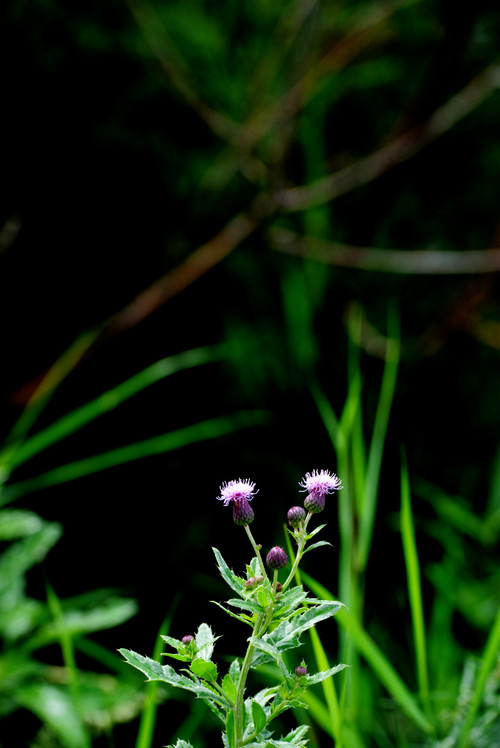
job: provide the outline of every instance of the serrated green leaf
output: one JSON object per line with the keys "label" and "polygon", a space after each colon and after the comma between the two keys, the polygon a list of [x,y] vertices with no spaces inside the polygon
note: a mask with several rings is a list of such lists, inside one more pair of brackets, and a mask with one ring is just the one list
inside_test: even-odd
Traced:
{"label": "serrated green leaf", "polygon": [[252,717],[253,722],[256,733],[260,733],[266,725],[267,719],[265,712],[261,705],[256,702],[257,701],[252,701],[251,707]]}
{"label": "serrated green leaf", "polygon": [[267,589],[263,587],[259,587],[257,590],[256,595],[257,600],[262,609],[262,611],[266,608],[271,605],[273,600],[271,592]]}
{"label": "serrated green leaf", "polygon": [[197,676],[205,680],[213,683],[217,681],[217,667],[213,662],[207,661],[201,658],[198,658],[193,661],[190,666],[191,671]]}
{"label": "serrated green leaf", "polygon": [[244,581],[230,570],[217,548],[212,548],[213,551],[216,558],[219,571],[224,580],[235,592],[241,596],[243,596],[245,588],[244,585]]}
{"label": "serrated green leaf", "polygon": [[206,623],[201,623],[195,636],[196,652],[197,657],[201,658],[207,661],[210,661],[212,656],[215,642],[219,637],[215,637],[210,627]]}
{"label": "serrated green leaf", "polygon": [[[267,662],[271,660],[277,664],[281,671],[288,680],[292,676],[286,667],[281,653],[275,645],[269,641],[265,641],[263,638],[251,637],[250,642],[254,645],[255,649],[267,655],[266,660]],[[258,655],[253,658],[251,666],[255,668],[259,658]]]}
{"label": "serrated green leaf", "polygon": [[249,625],[253,628],[252,617],[248,616],[244,614],[237,614],[235,613],[216,601],[211,601],[223,610],[230,616],[240,621]]}
{"label": "serrated green leaf", "polygon": [[[256,668],[273,660],[277,662],[276,653],[280,656],[286,650],[298,647],[301,643],[299,638],[301,634],[321,621],[333,616],[343,605],[336,601],[327,601],[314,606],[281,622],[273,632],[266,634],[260,639],[255,641],[256,650],[252,662],[252,667]],[[266,650],[266,645],[270,647]]]}
{"label": "serrated green leaf", "polygon": [[243,610],[247,610],[256,613],[264,613],[265,609],[258,603],[250,600],[241,600],[232,598],[232,599],[226,601],[228,604]]}
{"label": "serrated green leaf", "polygon": [[241,670],[241,665],[239,659],[235,658],[232,662],[229,668],[229,673],[234,683],[238,683],[240,678]]}
{"label": "serrated green leaf", "polygon": [[235,702],[237,694],[237,690],[232,678],[228,672],[224,677],[222,681],[222,688],[227,696],[231,702]]}
{"label": "serrated green leaf", "polygon": [[[173,687],[178,687],[194,693],[205,701],[207,701],[214,706],[219,705],[228,709],[231,705],[226,701],[222,695],[203,684],[193,676],[193,679],[175,672],[171,666],[167,665],[162,665],[156,661],[132,651],[124,649],[119,650],[128,663],[140,671],[151,681],[162,681]],[[224,716],[218,708],[215,713],[224,720]]]}
{"label": "serrated green leaf", "polygon": [[187,741],[180,739],[178,739],[176,743],[169,746],[166,747],[168,748],[193,748],[192,744]]}
{"label": "serrated green leaf", "polygon": [[305,631],[314,626],[318,623],[336,614],[343,604],[337,601],[325,601],[319,605],[309,608],[305,611],[294,617],[281,623],[271,634],[265,635],[264,639],[268,637],[278,646],[279,646],[290,638],[299,636]]}
{"label": "serrated green leaf", "polygon": [[345,664],[340,664],[325,671],[321,671],[313,675],[306,676],[307,685],[312,685],[321,682],[334,675],[342,670],[348,666]]}

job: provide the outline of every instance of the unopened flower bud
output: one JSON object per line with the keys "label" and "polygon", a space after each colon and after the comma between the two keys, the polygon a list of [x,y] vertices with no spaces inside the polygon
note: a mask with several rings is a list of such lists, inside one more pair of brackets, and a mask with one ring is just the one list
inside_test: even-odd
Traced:
{"label": "unopened flower bud", "polygon": [[240,499],[233,501],[233,521],[238,525],[244,526],[250,524],[254,519],[255,515],[253,510],[248,501],[244,498],[240,498]]}
{"label": "unopened flower bud", "polygon": [[307,667],[303,665],[302,665],[295,667],[295,674],[299,677],[306,676],[307,674]]}
{"label": "unopened flower bud", "polygon": [[288,561],[287,555],[283,549],[278,546],[274,546],[269,552],[266,557],[266,561],[269,567],[274,570],[278,570],[283,568],[287,565]]}
{"label": "unopened flower bud", "polygon": [[194,637],[191,635],[186,635],[181,640],[183,644],[188,645],[192,642],[194,641]]}
{"label": "unopened flower bud", "polygon": [[255,587],[260,584],[263,580],[263,576],[261,574],[260,576],[248,578],[244,583],[245,587],[251,588]]}
{"label": "unopened flower bud", "polygon": [[309,512],[314,513],[318,513],[322,511],[325,507],[325,494],[312,493],[305,497],[304,506]]}
{"label": "unopened flower bud", "polygon": [[298,506],[295,506],[288,510],[287,516],[288,522],[292,527],[297,528],[302,523],[306,516],[306,512],[303,508]]}

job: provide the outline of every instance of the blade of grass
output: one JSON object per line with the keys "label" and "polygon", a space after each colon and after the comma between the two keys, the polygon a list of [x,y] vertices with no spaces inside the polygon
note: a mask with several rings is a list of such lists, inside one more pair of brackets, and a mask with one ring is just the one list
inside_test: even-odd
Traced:
{"label": "blade of grass", "polygon": [[81,336],[59,357],[46,373],[39,385],[29,399],[23,411],[6,438],[5,444],[21,443],[36,421],[60,383],[69,374],[84,355],[98,336],[98,331],[92,331]]}
{"label": "blade of grass", "polygon": [[492,670],[496,666],[500,649],[500,608],[487,641],[481,660],[481,665],[475,682],[474,691],[467,715],[462,726],[457,746],[457,748],[464,748],[468,743],[469,735],[481,705],[487,680]]}
{"label": "blade of grass", "polygon": [[412,619],[413,639],[416,659],[418,686],[421,700],[427,715],[431,718],[431,713],[429,697],[428,664],[422,595],[420,570],[411,502],[409,477],[406,462],[403,454],[403,460],[401,468],[401,501],[400,528],[405,559],[410,607]]}
{"label": "blade of grass", "polygon": [[[159,681],[152,681],[146,684],[144,706],[142,711],[138,733],[135,748],[152,748],[157,709],[157,693],[159,685]],[[164,642],[160,634],[168,635],[172,619],[181,595],[177,595],[160,627],[156,640],[154,649],[152,659],[156,661],[160,661],[162,652],[164,648]]]}
{"label": "blade of grass", "polygon": [[359,517],[360,524],[357,560],[361,569],[366,569],[371,544],[376,511],[380,472],[387,427],[395,389],[400,353],[399,324],[396,312],[390,311],[388,325],[388,337],[385,363],[372,437],[369,450],[364,495],[363,509]]}
{"label": "blade of grass", "polygon": [[[333,678],[322,681],[322,688],[329,715],[330,723],[330,734],[335,740],[335,744],[336,748],[342,748],[341,732],[342,724],[342,717],[334,680]],[[330,664],[318,633],[313,627],[309,632],[316,663],[319,671],[328,669]]]}
{"label": "blade of grass", "polygon": [[97,398],[74,410],[32,437],[22,444],[11,449],[9,463],[11,469],[17,467],[45,449],[75,432],[98,417],[114,409],[129,398],[155,383],[168,376],[182,370],[218,360],[227,355],[227,350],[224,345],[190,350],[158,361],[119,385],[103,393]]}
{"label": "blade of grass", "polygon": [[[336,613],[336,618],[349,635],[353,645],[371,667],[382,684],[393,698],[416,725],[426,733],[432,733],[433,729],[432,725],[418,704],[415,698],[382,651],[347,608],[342,608]],[[323,599],[332,600],[336,599],[332,593],[306,573],[302,571],[302,577],[307,586],[319,597]]]}
{"label": "blade of grass", "polygon": [[175,450],[190,444],[227,435],[237,429],[265,424],[269,417],[268,413],[263,411],[241,411],[232,415],[211,419],[168,433],[58,467],[33,478],[10,485],[3,489],[0,499],[0,506],[11,502],[26,494],[83,477],[106,469],[144,458]]}
{"label": "blade of grass", "polygon": [[81,729],[84,736],[85,743],[90,748],[91,743],[82,716],[81,699],[79,685],[78,670],[75,657],[72,637],[65,624],[65,618],[61,603],[50,584],[46,583],[47,601],[50,612],[54,620],[58,625],[58,635],[63,657],[64,664],[68,672],[69,686],[75,710],[81,723]]}

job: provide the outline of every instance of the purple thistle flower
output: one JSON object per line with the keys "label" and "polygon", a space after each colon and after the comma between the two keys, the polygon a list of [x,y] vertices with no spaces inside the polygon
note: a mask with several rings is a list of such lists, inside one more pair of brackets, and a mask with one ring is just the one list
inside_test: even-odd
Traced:
{"label": "purple thistle flower", "polygon": [[249,502],[257,492],[255,489],[255,484],[249,480],[238,479],[223,483],[220,487],[220,495],[216,499],[224,501],[224,506],[227,506],[231,502],[239,501],[243,499]]}
{"label": "purple thistle flower", "polygon": [[327,470],[313,470],[312,474],[308,472],[299,484],[302,490],[309,492],[304,501],[304,507],[309,511],[313,513],[320,513],[324,508],[326,495],[343,488],[341,480],[337,477],[335,473],[330,474]]}
{"label": "purple thistle flower", "polygon": [[194,640],[194,637],[191,635],[187,635],[182,638],[182,643],[186,645],[187,645],[191,644]]}
{"label": "purple thistle flower", "polygon": [[274,546],[269,552],[266,557],[266,561],[269,567],[274,570],[278,570],[284,568],[288,563],[288,558],[284,550],[278,546]]}
{"label": "purple thistle flower", "polygon": [[220,495],[216,498],[223,501],[225,506],[232,502],[233,506],[233,520],[235,524],[244,526],[250,524],[253,520],[255,516],[252,508],[249,503],[257,492],[255,489],[255,484],[249,480],[238,479],[224,483],[220,488]]}
{"label": "purple thistle flower", "polygon": [[303,665],[300,665],[295,668],[295,674],[299,677],[308,675],[307,674],[307,667]]}

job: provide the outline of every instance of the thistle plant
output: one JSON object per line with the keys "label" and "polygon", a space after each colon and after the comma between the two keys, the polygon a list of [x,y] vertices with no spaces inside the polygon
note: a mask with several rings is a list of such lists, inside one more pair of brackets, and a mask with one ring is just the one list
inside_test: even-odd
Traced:
{"label": "thistle plant", "polygon": [[[335,474],[322,470],[308,473],[298,486],[307,493],[303,507],[294,506],[287,512],[288,531],[296,543],[295,561],[291,565],[284,549],[280,546],[271,547],[264,559],[261,554],[262,546],[256,542],[250,529],[255,513],[250,503],[257,493],[255,484],[249,480],[233,480],[222,484],[217,499],[232,507],[234,524],[244,527],[254,553],[242,577],[231,570],[217,548],[213,550],[220,574],[235,595],[223,604],[214,602],[231,617],[251,628],[244,656],[232,660],[225,673],[221,673],[213,658],[215,642],[218,638],[207,623],[201,623],[195,634],[186,634],[179,639],[162,635],[170,650],[163,655],[187,664],[179,670],[126,649],[120,650],[126,661],[146,675],[148,681],[162,681],[171,686],[186,690],[203,700],[221,722],[223,748],[304,748],[308,725],[298,726],[279,739],[274,736],[271,723],[288,709],[306,706],[303,696],[308,687],[325,680],[345,667],[343,663],[316,673],[309,673],[306,662],[291,651],[301,647],[301,635],[322,621],[335,615],[343,603],[310,597],[301,584],[296,583],[296,572],[305,553],[320,546],[331,545],[325,541],[309,542],[325,525],[308,530],[310,519],[325,508],[325,496],[343,487]],[[278,682],[250,696],[247,687],[249,672],[269,663],[277,666]],[[187,741],[179,740],[174,748],[191,748]]]}

